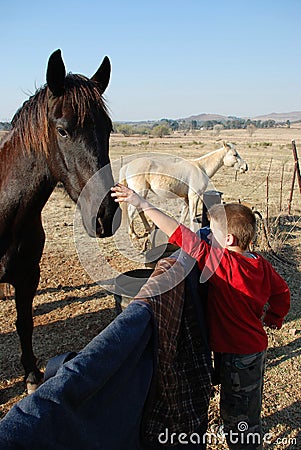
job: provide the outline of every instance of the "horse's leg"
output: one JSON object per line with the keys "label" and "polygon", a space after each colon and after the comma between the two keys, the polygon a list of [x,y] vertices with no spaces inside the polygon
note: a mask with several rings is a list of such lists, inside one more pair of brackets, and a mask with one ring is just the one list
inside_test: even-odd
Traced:
{"label": "horse's leg", "polygon": [[189,207],[188,202],[186,199],[184,200],[185,202],[182,208],[180,219],[180,223],[182,223],[184,224],[187,219],[189,211]]}
{"label": "horse's leg", "polygon": [[196,223],[195,225],[194,219],[196,218],[198,205],[199,199],[199,195],[196,193],[194,192],[188,196],[189,207],[190,223],[190,229],[193,230],[196,228]]}
{"label": "horse's leg", "polygon": [[[136,212],[136,208],[129,204],[128,209],[129,229],[129,234],[132,239],[138,239],[138,234],[135,232],[134,227],[134,216]],[[139,214],[142,221],[143,225],[145,229],[145,233],[143,237],[147,236],[150,232],[151,228],[147,220],[143,211],[139,212]],[[146,188],[142,190],[140,188],[140,194],[143,198],[147,199],[148,189]],[[135,190],[135,186],[131,187]]]}
{"label": "horse's leg", "polygon": [[37,367],[36,362],[36,358],[33,353],[32,342],[33,327],[32,306],[33,299],[39,282],[40,274],[39,266],[37,266],[35,270],[31,270],[30,273],[26,273],[26,269],[24,267],[24,277],[15,283],[15,296],[17,315],[16,328],[20,339],[21,347],[21,362],[25,371],[25,379],[28,393],[33,392],[41,381],[43,377],[42,372]]}
{"label": "horse's leg", "polygon": [[138,239],[138,236],[134,228],[134,217],[136,210],[136,208],[131,205],[128,205],[128,212],[129,230],[129,235],[131,239]]}
{"label": "horse's leg", "polygon": [[16,326],[21,345],[21,362],[25,371],[25,378],[28,393],[34,391],[43,378],[43,374],[37,367],[32,345],[33,324],[32,309],[32,304],[35,293],[39,283],[40,273],[40,260],[42,255],[45,239],[45,234],[42,225],[40,216],[31,219],[31,224],[23,227],[23,239],[20,241],[18,251],[18,259],[15,260],[14,269],[11,275],[11,283],[15,289],[15,298],[17,314]]}
{"label": "horse's leg", "polygon": [[139,214],[140,217],[144,226],[145,230],[145,235],[143,237],[147,236],[152,231],[153,227],[151,227],[143,211],[140,211]]}
{"label": "horse's leg", "polygon": [[[153,229],[153,227],[151,227],[143,211],[140,211],[139,214],[140,217],[144,227],[145,231],[144,235],[141,237],[146,238],[144,237],[148,238],[149,235]],[[149,187],[151,186],[145,185],[144,190],[143,188],[142,191],[140,187],[140,195],[145,199],[147,198],[149,191]]]}

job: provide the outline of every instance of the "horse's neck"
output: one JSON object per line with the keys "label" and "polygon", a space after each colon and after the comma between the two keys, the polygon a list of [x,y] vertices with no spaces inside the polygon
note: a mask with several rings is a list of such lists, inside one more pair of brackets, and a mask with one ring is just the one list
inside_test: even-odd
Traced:
{"label": "horse's neck", "polygon": [[195,165],[205,172],[210,179],[223,165],[223,160],[227,152],[226,148],[222,147],[222,148],[214,151],[208,154],[196,159],[193,159],[192,162]]}
{"label": "horse's neck", "polygon": [[0,171],[0,190],[7,193],[5,196],[0,196],[0,209],[5,206],[5,210],[8,215],[18,213],[13,209],[17,206],[31,204],[33,209],[33,214],[39,214],[47,201],[56,184],[51,178],[48,167],[44,158],[35,154],[29,155],[20,148],[13,148],[8,140],[3,143],[0,147],[1,170]]}

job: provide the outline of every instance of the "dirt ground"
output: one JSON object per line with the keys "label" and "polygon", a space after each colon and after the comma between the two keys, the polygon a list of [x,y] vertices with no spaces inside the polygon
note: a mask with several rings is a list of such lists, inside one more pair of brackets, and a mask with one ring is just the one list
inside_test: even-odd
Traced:
{"label": "dirt ground", "polygon": [[[258,130],[250,137],[245,130],[222,131],[218,137],[208,130],[184,135],[177,134],[161,139],[112,135],[110,153],[114,173],[116,177],[120,166],[128,156],[146,152],[168,153],[186,158],[197,157],[222,146],[220,139],[235,143],[239,153],[248,162],[249,168],[247,174],[237,174],[230,168],[221,168],[213,178],[214,188],[222,192],[224,202],[243,200],[268,219],[269,242],[275,253],[284,259],[276,259],[264,238],[260,227],[255,248],[267,257],[282,275],[290,286],[292,297],[292,307],[281,331],[269,331],[269,349],[264,392],[263,414],[264,432],[270,434],[271,438],[266,448],[280,449],[301,448],[301,426],[300,361],[301,321],[300,317],[301,257],[301,197],[296,180],[290,216],[288,212],[288,200],[291,189],[294,164],[291,147],[291,139],[295,140],[301,151],[301,129],[293,126],[289,129]],[[74,232],[74,219],[75,207],[62,188],[58,185],[43,211],[43,221],[47,238],[44,252],[41,262],[41,279],[33,305],[34,323],[34,349],[42,369],[52,356],[71,350],[79,350],[116,317],[114,295],[109,291],[110,283],[99,285],[96,276],[78,256],[77,236]],[[0,301],[0,412],[2,417],[19,400],[25,396],[22,369],[19,359],[19,342],[15,329],[16,316],[13,289],[6,289],[6,299]],[[113,237],[95,241],[95,246],[100,252],[106,268],[103,272],[104,278],[132,269],[144,267],[144,259],[137,244],[132,245],[126,238],[127,234],[123,228]],[[219,393],[217,388],[212,394],[209,419],[209,429],[214,431],[220,424],[218,409]],[[164,202],[163,207],[179,218],[179,205]],[[214,449],[227,448],[221,441],[208,447]]]}

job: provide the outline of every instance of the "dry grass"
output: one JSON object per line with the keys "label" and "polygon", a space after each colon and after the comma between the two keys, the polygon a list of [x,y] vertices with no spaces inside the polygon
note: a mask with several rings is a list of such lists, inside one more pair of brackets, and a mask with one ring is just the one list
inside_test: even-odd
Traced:
{"label": "dry grass", "polygon": [[[236,177],[231,169],[222,168],[213,179],[214,186],[223,193],[224,201],[245,201],[265,217],[268,212],[269,242],[277,254],[293,263],[289,265],[276,259],[260,233],[256,249],[262,251],[287,281],[292,292],[292,308],[281,331],[269,331],[270,344],[264,394],[263,417],[265,432],[272,433],[272,444],[266,448],[280,449],[301,448],[301,436],[294,447],[291,440],[300,433],[300,407],[301,401],[300,388],[300,366],[301,307],[299,302],[301,281],[300,267],[301,221],[301,197],[296,183],[293,198],[291,216],[286,213],[294,166],[290,140],[295,139],[301,157],[301,128],[257,130],[251,139],[245,130],[222,131],[219,138],[235,143],[239,152],[248,162],[249,172]],[[74,206],[60,189],[56,189],[44,210],[43,219],[47,236],[47,240],[41,266],[41,281],[34,303],[34,319],[35,323],[34,342],[35,350],[43,367],[50,357],[61,352],[80,349],[115,317],[113,296],[91,279],[78,260],[73,240],[73,222]],[[171,136],[163,139],[134,137],[111,136],[111,156],[114,172],[118,172],[122,159],[128,155],[146,152],[162,152],[187,158],[200,156],[220,146],[212,132],[203,131],[192,134]],[[15,311],[12,291],[6,301],[1,301],[0,318],[1,323],[0,348],[1,367],[0,378],[1,411],[4,415],[13,404],[23,396],[22,369],[19,362],[18,341],[15,330]],[[116,237],[100,240],[99,246],[106,260],[121,272],[144,265],[137,255],[137,248],[131,247]],[[210,427],[219,425],[218,401],[220,393],[216,390],[213,395],[210,410]],[[267,206],[266,180],[269,173],[269,198]],[[171,205],[163,205],[174,214],[179,212]],[[223,443],[209,448],[226,448]],[[283,170],[283,178],[281,194],[281,174]]]}

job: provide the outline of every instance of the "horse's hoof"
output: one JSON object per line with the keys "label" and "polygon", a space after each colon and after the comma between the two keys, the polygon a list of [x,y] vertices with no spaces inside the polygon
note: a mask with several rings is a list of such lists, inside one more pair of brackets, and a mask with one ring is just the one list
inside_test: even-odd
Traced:
{"label": "horse's hoof", "polygon": [[26,382],[26,390],[28,394],[31,394],[36,391],[39,386],[43,383],[43,373],[39,371],[37,373],[31,372],[26,379],[25,384]]}
{"label": "horse's hoof", "polygon": [[35,392],[38,387],[38,384],[26,383],[26,390],[28,395],[29,395]]}

